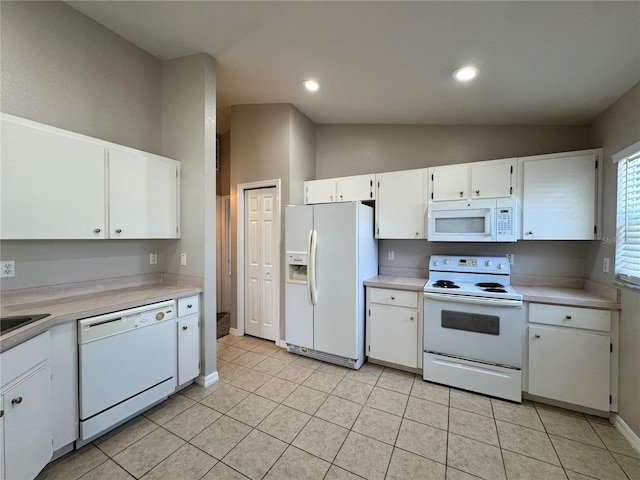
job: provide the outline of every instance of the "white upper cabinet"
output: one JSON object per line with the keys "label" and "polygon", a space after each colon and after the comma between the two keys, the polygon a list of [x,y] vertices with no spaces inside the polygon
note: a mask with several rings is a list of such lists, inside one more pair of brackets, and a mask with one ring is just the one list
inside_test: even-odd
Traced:
{"label": "white upper cabinet", "polygon": [[109,148],[109,238],[135,239],[140,238],[178,238],[178,202],[179,162],[143,152],[129,149]]}
{"label": "white upper cabinet", "polygon": [[374,186],[375,178],[375,174],[368,174],[366,175],[361,175],[337,178],[336,181],[337,201],[341,202],[352,201],[370,201],[375,199],[375,190]]}
{"label": "white upper cabinet", "polygon": [[375,176],[374,174],[361,175],[309,181],[304,182],[305,194],[305,204],[331,203],[336,202],[359,201],[370,201],[375,199],[375,190],[374,186]]}
{"label": "white upper cabinet", "polygon": [[436,167],[430,168],[431,180],[431,201],[442,201],[509,197],[514,194],[516,158],[486,161]]}
{"label": "white upper cabinet", "polygon": [[600,171],[598,164],[601,154],[600,149],[558,154],[519,158],[519,193],[522,210],[522,240],[591,240],[599,238],[599,193]]}
{"label": "white upper cabinet", "polygon": [[105,147],[101,145],[63,134],[59,130],[3,116],[1,120],[2,137],[1,156],[1,227],[0,238],[5,239],[96,239],[105,238],[106,229],[105,212]]}
{"label": "white upper cabinet", "polygon": [[517,164],[517,160],[514,158],[510,159],[478,162],[470,164],[470,179],[471,185],[470,198],[498,198],[509,197],[514,194],[514,188],[516,183],[515,168]]}
{"label": "white upper cabinet", "polygon": [[468,168],[466,164],[464,165],[454,165],[435,167],[430,168],[430,173],[432,181],[431,197],[433,201],[443,201],[465,199],[468,197]]}
{"label": "white upper cabinet", "polygon": [[427,190],[429,169],[419,169],[384,173],[376,175],[376,185],[377,189],[375,210],[376,218],[376,238],[383,239],[426,239],[425,214],[427,199]]}
{"label": "white upper cabinet", "polygon": [[322,180],[304,181],[305,195],[305,204],[331,203],[336,201],[336,179],[324,179]]}
{"label": "white upper cabinet", "polygon": [[179,238],[179,162],[8,115],[2,113],[1,180],[1,239],[38,239]]}

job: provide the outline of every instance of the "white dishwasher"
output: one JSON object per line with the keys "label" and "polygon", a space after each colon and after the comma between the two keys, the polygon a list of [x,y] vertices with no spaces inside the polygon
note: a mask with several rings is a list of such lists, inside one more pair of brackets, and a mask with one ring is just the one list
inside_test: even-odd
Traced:
{"label": "white dishwasher", "polygon": [[78,321],[79,367],[79,398],[80,440],[88,440],[173,393],[176,386],[176,362],[177,350],[175,320],[175,301],[171,300],[85,319]]}

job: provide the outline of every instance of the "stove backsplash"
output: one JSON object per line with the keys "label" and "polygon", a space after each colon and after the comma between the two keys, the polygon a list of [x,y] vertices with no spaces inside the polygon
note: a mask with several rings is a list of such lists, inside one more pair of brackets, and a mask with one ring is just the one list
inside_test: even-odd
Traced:
{"label": "stove backsplash", "polygon": [[[588,241],[520,241],[516,243],[440,243],[421,240],[379,240],[378,246],[379,256],[379,269],[381,274],[386,274],[428,277],[428,261],[431,254],[452,255],[487,255],[495,256],[514,254],[514,262],[511,268],[511,275],[529,275],[584,278],[585,274],[585,258]],[[389,251],[393,252],[393,260],[390,260]]]}

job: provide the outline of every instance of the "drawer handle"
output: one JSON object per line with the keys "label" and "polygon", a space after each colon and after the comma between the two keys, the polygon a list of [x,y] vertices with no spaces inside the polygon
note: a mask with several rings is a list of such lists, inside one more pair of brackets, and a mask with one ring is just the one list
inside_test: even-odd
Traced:
{"label": "drawer handle", "polygon": [[414,319],[413,315],[412,317],[411,315],[410,320],[413,321]]}
{"label": "drawer handle", "polygon": [[192,308],[193,305],[192,304],[188,304],[187,307],[188,308]]}
{"label": "drawer handle", "polygon": [[22,403],[23,398],[21,396],[16,398],[15,398],[11,400],[12,405],[17,405],[21,403]]}
{"label": "drawer handle", "polygon": [[536,338],[540,338],[542,336],[538,333],[537,333],[533,336]]}
{"label": "drawer handle", "polygon": [[565,318],[567,320],[571,320],[572,318],[572,316],[570,315],[566,315]]}
{"label": "drawer handle", "polygon": [[122,229],[116,229],[115,232],[119,234],[120,233],[122,232]]}
{"label": "drawer handle", "polygon": [[101,229],[99,228],[97,228],[93,231],[96,233],[100,233],[101,231]]}
{"label": "drawer handle", "polygon": [[184,326],[183,325],[182,330],[187,330],[188,328],[188,326]]}
{"label": "drawer handle", "polygon": [[392,299],[390,300],[395,300],[395,297],[393,296],[389,297]]}

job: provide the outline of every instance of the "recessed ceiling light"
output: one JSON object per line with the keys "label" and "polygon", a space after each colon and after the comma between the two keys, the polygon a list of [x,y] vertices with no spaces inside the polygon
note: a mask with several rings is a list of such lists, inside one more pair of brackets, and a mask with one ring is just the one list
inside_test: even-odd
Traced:
{"label": "recessed ceiling light", "polygon": [[303,82],[304,87],[310,92],[316,92],[318,91],[320,87],[319,85],[316,81],[312,80],[307,80]]}
{"label": "recessed ceiling light", "polygon": [[476,77],[478,73],[478,69],[470,66],[466,66],[458,69],[453,73],[453,77],[457,80],[463,82],[469,81]]}

